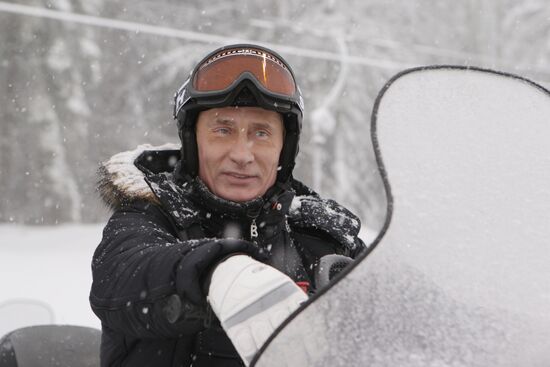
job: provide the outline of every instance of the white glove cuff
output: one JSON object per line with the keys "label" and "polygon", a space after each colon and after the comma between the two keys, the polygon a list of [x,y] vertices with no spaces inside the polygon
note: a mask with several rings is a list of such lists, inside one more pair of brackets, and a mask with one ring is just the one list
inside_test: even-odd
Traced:
{"label": "white glove cuff", "polygon": [[213,272],[208,293],[208,300],[214,312],[245,363],[248,364],[256,352],[264,343],[271,333],[303,302],[308,299],[306,295],[289,277],[272,267],[257,261],[246,255],[235,255],[220,263]]}

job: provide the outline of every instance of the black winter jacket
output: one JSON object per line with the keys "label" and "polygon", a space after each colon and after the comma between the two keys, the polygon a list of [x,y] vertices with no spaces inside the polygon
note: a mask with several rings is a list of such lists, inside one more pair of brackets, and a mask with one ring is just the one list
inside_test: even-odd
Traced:
{"label": "black winter jacket", "polygon": [[[180,182],[171,175],[179,158],[177,147],[168,145],[161,147],[140,146],[137,150],[116,155],[100,167],[100,194],[115,211],[103,231],[103,238],[94,254],[92,265],[93,279],[90,295],[92,309],[102,322],[101,366],[243,366],[242,362],[205,300],[205,293],[200,287],[209,269],[224,257],[233,252],[249,253],[285,273],[295,280],[309,282],[314,292],[313,272],[319,258],[328,254],[336,253],[354,257],[365,248],[358,236],[360,222],[354,215],[333,201],[321,199],[318,195],[297,181],[293,181],[292,188],[280,194],[275,202],[265,204],[261,201],[242,204],[228,202],[214,196],[199,182]],[[240,237],[243,241],[223,239],[229,237]],[[258,231],[250,231],[253,225]]]}

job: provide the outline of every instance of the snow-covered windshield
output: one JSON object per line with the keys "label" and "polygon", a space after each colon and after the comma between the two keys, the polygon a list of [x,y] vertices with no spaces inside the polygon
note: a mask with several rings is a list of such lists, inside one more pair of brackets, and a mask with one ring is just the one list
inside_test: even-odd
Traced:
{"label": "snow-covered windshield", "polygon": [[479,70],[439,68],[415,71],[397,78],[382,95],[375,116],[376,139],[393,198],[391,220],[387,231],[374,251],[341,281],[297,316],[274,340],[260,360],[259,366],[278,365],[277,355],[300,361],[299,365],[450,366],[546,366],[550,361],[550,269],[549,228],[550,202],[549,178],[550,93],[523,80]]}

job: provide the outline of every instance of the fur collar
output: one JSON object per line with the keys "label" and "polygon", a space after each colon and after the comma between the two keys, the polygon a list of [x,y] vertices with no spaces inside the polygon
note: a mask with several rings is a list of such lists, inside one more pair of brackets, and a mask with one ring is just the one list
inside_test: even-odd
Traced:
{"label": "fur collar", "polygon": [[150,150],[160,151],[179,150],[181,146],[174,144],[167,144],[160,146],[153,146],[149,144],[139,145],[135,150],[118,153],[108,160],[100,164],[98,171],[99,178],[98,183],[98,191],[105,204],[113,210],[118,209],[123,203],[135,200],[143,200],[159,204],[159,200],[153,192],[148,184],[145,180],[145,173],[138,168],[135,163],[136,159],[144,152]]}

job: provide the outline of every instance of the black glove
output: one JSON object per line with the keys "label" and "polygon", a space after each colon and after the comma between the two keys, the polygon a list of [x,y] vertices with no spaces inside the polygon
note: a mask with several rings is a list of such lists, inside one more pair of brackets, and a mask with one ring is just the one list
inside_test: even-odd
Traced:
{"label": "black glove", "polygon": [[229,255],[240,253],[246,254],[260,261],[265,260],[265,256],[256,245],[247,241],[235,239],[221,239],[217,240],[209,240],[194,248],[184,256],[177,267],[176,280],[176,288],[179,295],[197,305],[202,305],[206,304],[206,295],[204,291],[203,282],[213,267]]}

